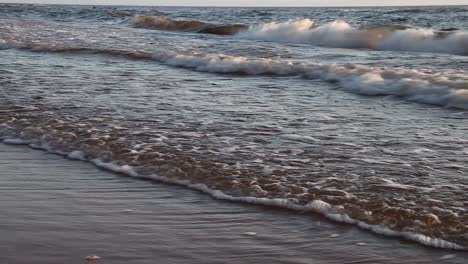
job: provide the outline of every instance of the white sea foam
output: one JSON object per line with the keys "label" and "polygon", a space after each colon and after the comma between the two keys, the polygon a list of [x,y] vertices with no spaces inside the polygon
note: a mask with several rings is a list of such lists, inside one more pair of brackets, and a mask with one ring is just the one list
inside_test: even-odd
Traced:
{"label": "white sea foam", "polygon": [[384,50],[409,51],[422,52],[449,53],[463,55],[468,55],[468,32],[456,32],[449,34],[446,36],[441,36],[440,33],[435,32],[431,29],[405,29],[407,30],[396,31],[390,34],[380,42],[370,47],[375,49]]}
{"label": "white sea foam", "polygon": [[366,32],[358,30],[347,23],[343,21],[335,21],[318,27],[312,20],[306,19],[293,21],[292,20],[281,23],[273,22],[251,27],[246,31],[241,32],[236,36],[243,38],[280,42],[297,43],[309,44],[321,46],[345,48],[361,48],[367,46],[366,36]]}
{"label": "white sea foam", "polygon": [[344,90],[355,93],[374,96],[381,95],[386,96],[390,95],[401,97],[411,101],[436,105],[468,109],[468,78],[464,74],[448,72],[426,73],[415,70],[384,68],[350,64],[329,64],[309,62],[305,63],[284,60],[262,59],[252,59],[244,57],[236,57],[217,54],[195,54],[189,55],[169,53],[153,55],[153,58],[167,65],[193,69],[198,71],[218,73],[236,73],[252,75],[267,74],[282,76],[301,76],[305,78],[318,79],[339,84]]}
{"label": "white sea foam", "polygon": [[239,38],[288,43],[296,43],[339,48],[363,48],[379,50],[411,51],[418,52],[452,53],[453,54],[468,55],[468,32],[464,31],[450,32],[437,32],[431,29],[417,28],[412,28],[396,25],[379,26],[365,29],[354,27],[345,21],[339,20],[320,25],[309,19],[290,20],[283,22],[271,22],[248,27],[244,25],[232,25],[212,26],[218,30],[207,30],[210,24],[199,21],[179,21],[165,17],[137,16],[132,19],[133,26],[165,30],[189,30],[204,33],[227,35],[234,35]]}
{"label": "white sea foam", "polygon": [[267,23],[250,27],[247,31],[242,31],[235,36],[242,38],[270,41],[307,44],[330,47],[345,48],[364,48],[380,50],[412,51],[423,52],[449,53],[463,55],[468,55],[468,32],[463,31],[450,33],[444,33],[436,32],[431,29],[409,28],[394,26],[385,26],[367,29],[360,29],[352,26],[344,21],[335,21],[319,26],[313,21],[309,19],[304,19],[300,20],[292,20],[280,23],[276,22]]}
{"label": "white sea foam", "polygon": [[131,167],[127,165],[118,165],[114,163],[108,162],[103,162],[102,160],[98,159],[94,159],[90,161],[96,166],[103,169],[118,173],[123,174],[134,177],[138,177],[138,173]]}
{"label": "white sea foam", "polygon": [[0,135],[2,135],[2,137],[0,139],[5,139],[9,137],[13,137],[16,133],[15,133],[13,128],[7,124],[3,123],[1,123],[0,126]]}
{"label": "white sea foam", "polygon": [[405,184],[395,182],[390,179],[381,179],[384,183],[379,186],[385,187],[398,189],[409,190],[417,190],[423,192],[429,192],[433,190],[434,190],[434,188],[424,187]]}
{"label": "white sea foam", "polygon": [[454,258],[457,256],[454,254],[448,254],[443,256],[439,259],[441,260],[445,260]]}
{"label": "white sea foam", "polygon": [[[209,194],[214,198],[218,199],[262,205],[290,209],[295,211],[319,213],[333,221],[357,225],[361,228],[371,231],[375,233],[387,236],[400,237],[429,246],[441,248],[460,250],[468,250],[468,249],[454,243],[444,240],[436,238],[432,238],[424,235],[411,232],[399,231],[395,231],[383,226],[377,225],[370,225],[353,219],[344,213],[337,213],[338,209],[327,203],[320,200],[316,200],[304,206],[296,204],[294,200],[289,199],[277,198],[238,197],[228,195],[218,190],[213,190],[202,184],[193,184],[186,180],[180,180],[157,175],[145,176],[145,177],[163,182],[180,185]],[[99,167],[120,173],[123,173],[133,177],[143,177],[127,166],[119,166],[113,163],[107,163],[97,160],[91,161]]]}
{"label": "white sea foam", "polygon": [[29,143],[26,141],[21,139],[13,138],[7,138],[9,139],[4,139],[2,142],[6,144],[13,145],[26,145]]}
{"label": "white sea foam", "polygon": [[85,160],[85,154],[83,152],[79,151],[73,151],[67,154],[67,158],[77,160]]}

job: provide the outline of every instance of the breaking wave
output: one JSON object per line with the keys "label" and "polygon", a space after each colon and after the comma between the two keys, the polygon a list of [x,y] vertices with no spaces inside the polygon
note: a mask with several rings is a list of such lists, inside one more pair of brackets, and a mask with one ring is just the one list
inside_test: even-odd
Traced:
{"label": "breaking wave", "polygon": [[190,69],[202,72],[254,75],[297,76],[307,79],[318,79],[328,82],[338,84],[343,90],[354,93],[371,96],[394,96],[410,101],[434,105],[464,109],[468,109],[468,76],[460,72],[421,72],[416,70],[391,68],[375,67],[356,64],[329,64],[314,62],[307,63],[284,60],[238,57],[216,54],[189,53],[185,54],[170,51],[155,53],[150,53],[139,51],[134,51],[80,48],[70,47],[21,47],[28,50],[43,52],[80,52],[123,57],[134,59],[152,60],[170,66]]}
{"label": "breaking wave", "polygon": [[132,23],[135,27],[151,29],[175,31],[186,31],[222,35],[234,35],[239,38],[288,43],[295,43],[337,48],[363,49],[422,52],[447,53],[461,55],[468,55],[468,32],[455,30],[437,31],[430,29],[416,28],[399,25],[388,25],[363,28],[357,28],[344,21],[334,21],[320,26],[310,19],[292,20],[280,23],[274,22],[251,26],[239,24],[227,25],[216,25],[194,20],[175,20],[165,17],[137,15],[132,19]]}
{"label": "breaking wave", "polygon": [[273,22],[250,27],[247,31],[238,33],[238,37],[258,40],[282,42],[308,44],[320,46],[340,48],[357,48],[382,50],[424,52],[447,53],[462,55],[468,55],[468,32],[464,31],[450,32],[438,32],[431,29],[414,28],[398,25],[379,26],[367,28],[356,28],[344,21],[334,21],[330,23],[322,25],[317,25],[313,20],[306,19],[281,23]]}

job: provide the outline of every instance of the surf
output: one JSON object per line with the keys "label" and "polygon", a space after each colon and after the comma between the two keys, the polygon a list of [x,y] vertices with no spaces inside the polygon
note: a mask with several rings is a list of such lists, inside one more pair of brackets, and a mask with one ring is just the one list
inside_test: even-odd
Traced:
{"label": "surf", "polygon": [[315,62],[299,62],[291,60],[259,58],[253,58],[220,54],[210,54],[190,52],[185,53],[170,51],[162,51],[155,53],[140,51],[134,51],[86,48],[82,47],[68,47],[22,46],[17,48],[28,51],[37,52],[68,53],[80,53],[109,56],[116,56],[136,60],[149,60],[173,67],[190,69],[195,71],[219,74],[226,74],[288,76],[298,76],[305,79],[317,79],[338,85],[343,91],[369,96],[394,96],[409,101],[451,108],[468,109],[468,79],[465,74],[454,72],[432,72],[428,73],[411,69],[396,69],[355,64],[346,64]]}
{"label": "surf", "polygon": [[283,22],[272,22],[255,25],[234,24],[222,25],[217,25],[195,20],[176,20],[165,17],[153,16],[143,16],[137,15],[131,21],[133,26],[139,28],[173,31],[186,31],[200,33],[222,35],[229,35],[238,38],[254,40],[287,43],[305,44],[324,47],[358,49],[365,49],[387,51],[446,53],[460,55],[468,55],[468,32],[459,30],[444,31],[400,25],[383,25],[363,27],[355,27],[345,21],[337,20],[321,25],[310,19],[290,20]]}

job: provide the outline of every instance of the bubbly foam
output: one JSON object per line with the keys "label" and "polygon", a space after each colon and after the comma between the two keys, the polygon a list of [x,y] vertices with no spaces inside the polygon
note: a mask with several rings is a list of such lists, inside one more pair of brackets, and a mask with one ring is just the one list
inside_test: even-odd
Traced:
{"label": "bubbly foam", "polygon": [[[194,151],[200,138],[198,133],[182,131],[180,140],[174,130],[168,138],[161,137],[157,129],[148,135],[148,127],[132,123],[134,129],[126,130],[127,124],[120,119],[118,126],[111,122],[106,126],[101,118],[80,116],[74,117],[68,114],[62,116],[60,112],[40,111],[21,111],[4,113],[0,118],[1,136],[9,142],[27,142],[31,147],[41,149],[73,159],[87,160],[102,168],[134,177],[150,177],[165,176],[159,179],[164,179],[206,192],[217,198],[280,207],[300,211],[316,212],[324,215],[331,220],[358,225],[364,228],[387,235],[398,236],[435,246],[451,248],[459,248],[439,241],[448,241],[463,248],[467,240],[457,230],[465,230],[465,221],[459,210],[455,209],[448,203],[439,204],[435,201],[419,206],[413,206],[412,202],[427,202],[426,197],[422,200],[404,195],[407,200],[385,195],[380,199],[376,197],[368,199],[367,195],[382,192],[382,188],[392,188],[392,192],[403,194],[416,190],[435,199],[442,197],[427,193],[440,188],[427,184],[414,184],[410,181],[391,180],[383,181],[368,175],[361,178],[371,190],[366,190],[364,196],[359,187],[349,182],[347,178],[338,175],[325,178],[321,175],[299,179],[290,176],[301,171],[294,172],[294,166],[310,165],[309,169],[315,167],[308,155],[304,157],[291,157],[285,160],[279,155],[273,160],[252,156],[250,162],[224,157],[216,154],[211,156],[205,152]],[[310,146],[323,143],[312,137],[287,133],[279,133],[277,138]],[[183,141],[187,145],[187,134],[194,138],[195,142],[191,142],[192,148],[183,149],[179,143]],[[216,153],[216,148],[211,147],[209,141],[202,144],[208,147]],[[294,152],[285,152],[289,156],[295,156]],[[344,162],[341,158],[332,162]],[[423,234],[423,236],[415,236],[411,234]],[[279,167],[271,166],[281,163]],[[456,204],[458,208],[464,204]]]}
{"label": "bubbly foam", "polygon": [[[175,184],[183,186],[208,194],[216,199],[275,207],[289,209],[294,211],[316,213],[320,214],[333,221],[343,223],[356,225],[361,228],[384,236],[399,237],[433,247],[458,250],[468,250],[465,247],[442,239],[429,237],[421,234],[405,231],[396,231],[380,225],[371,225],[354,219],[345,213],[341,213],[341,208],[320,200],[314,200],[305,205],[299,205],[294,199],[276,198],[246,197],[239,197],[226,194],[220,190],[212,189],[204,184],[193,183],[188,180],[183,180],[157,175],[141,175],[129,165],[122,165],[112,162],[105,162],[100,159],[88,160],[96,166],[103,169],[132,177],[154,180],[166,183]],[[68,153],[56,149],[54,153],[62,153],[63,156],[75,160],[78,158],[84,160],[82,151],[72,151]],[[7,143],[13,141],[18,141],[21,139],[7,139],[2,142]],[[248,232],[248,236],[256,234]],[[49,152],[54,150],[49,148]]]}
{"label": "bubbly foam", "polygon": [[83,152],[79,151],[73,151],[71,152],[66,155],[67,157],[67,158],[75,160],[85,160],[85,154]]}

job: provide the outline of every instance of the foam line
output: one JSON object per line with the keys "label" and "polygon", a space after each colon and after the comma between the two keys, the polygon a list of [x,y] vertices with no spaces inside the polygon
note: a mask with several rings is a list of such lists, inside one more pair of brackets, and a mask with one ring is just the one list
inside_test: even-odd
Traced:
{"label": "foam line", "polygon": [[[105,162],[99,159],[87,160],[82,160],[88,161],[98,167],[109,171],[125,175],[132,177],[149,179],[167,183],[179,185],[208,194],[212,197],[216,199],[275,207],[289,209],[294,211],[316,213],[323,215],[332,221],[355,225],[361,228],[384,236],[399,237],[425,245],[432,247],[457,250],[468,250],[468,249],[460,245],[444,240],[436,238],[432,238],[421,234],[403,231],[396,231],[380,225],[372,225],[359,221],[353,219],[344,213],[340,213],[339,209],[321,200],[315,200],[305,205],[298,205],[293,199],[275,198],[243,197],[237,197],[226,194],[219,190],[214,190],[209,188],[203,184],[194,184],[187,180],[182,180],[156,175],[140,175],[133,167],[126,165],[120,165],[113,162]],[[74,151],[67,153],[60,151],[55,151],[45,147],[44,150],[51,151],[58,154],[63,153],[62,156],[76,160],[77,155],[82,159],[84,154],[79,151]],[[6,144],[10,142],[27,142],[20,139],[6,139],[1,141]]]}

